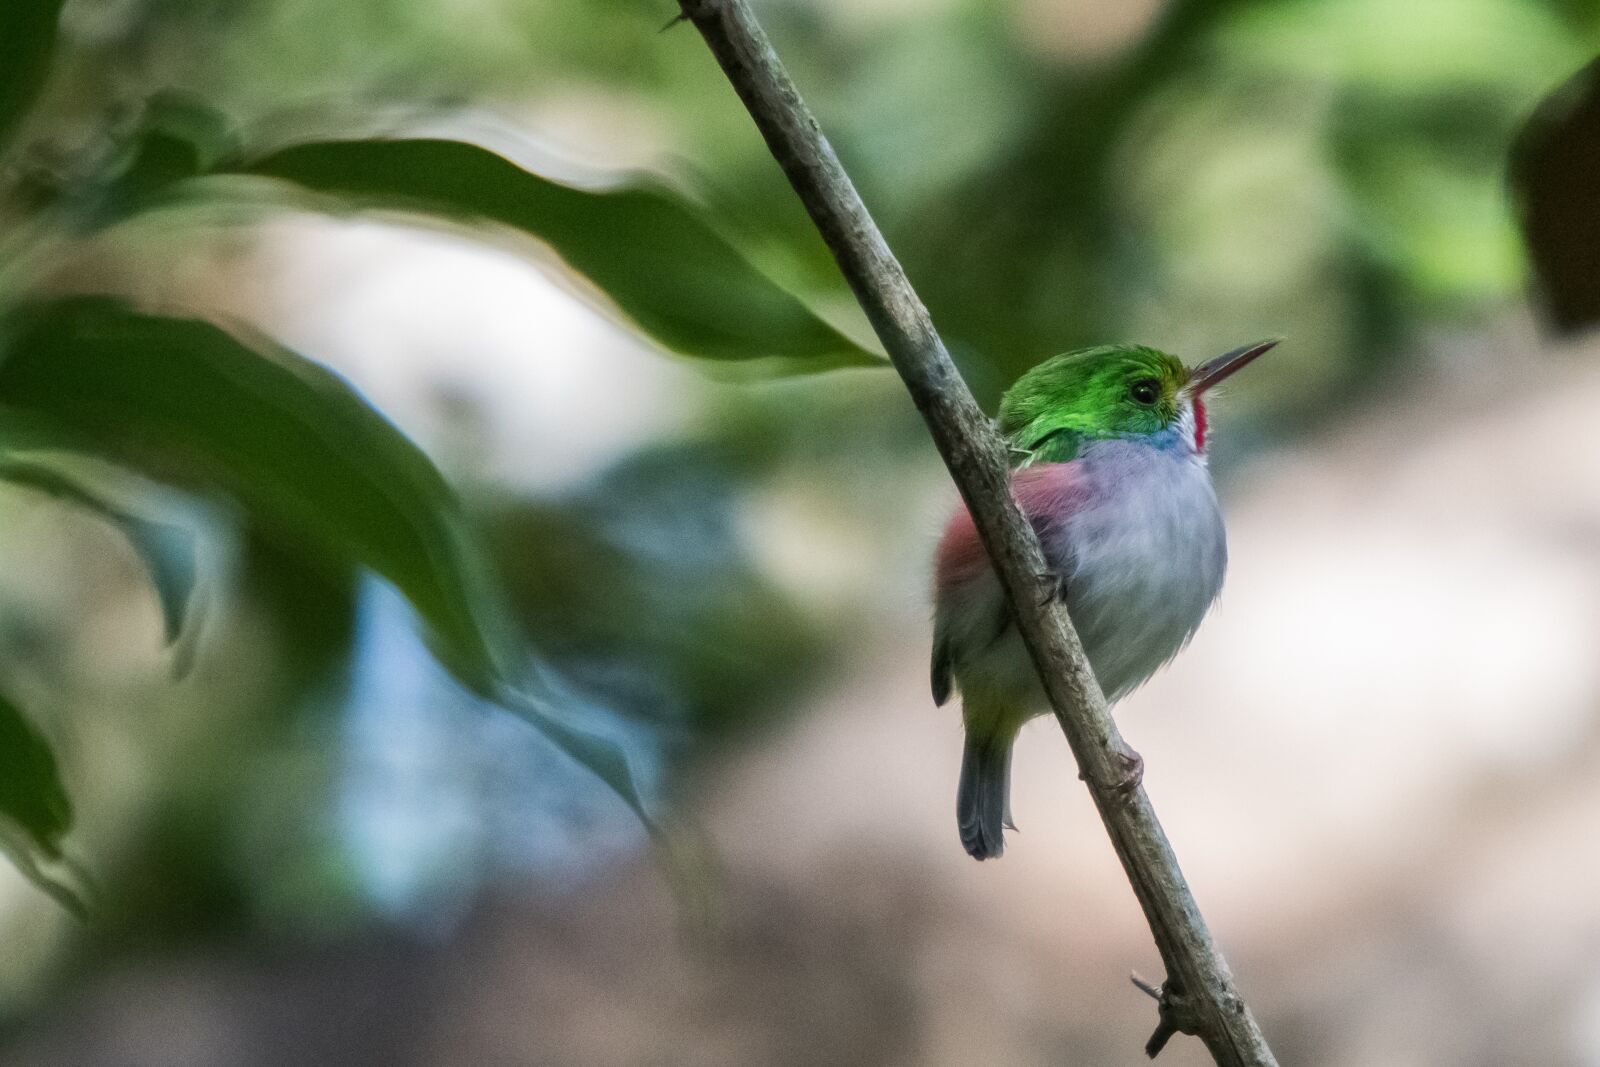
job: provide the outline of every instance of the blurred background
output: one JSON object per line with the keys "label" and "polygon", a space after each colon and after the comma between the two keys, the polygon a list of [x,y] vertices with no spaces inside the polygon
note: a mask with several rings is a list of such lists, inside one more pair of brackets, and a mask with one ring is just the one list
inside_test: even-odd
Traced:
{"label": "blurred background", "polygon": [[[0,1061],[15,1067],[353,1065],[1133,1064],[1156,1016],[1127,973],[1162,976],[1147,930],[1053,723],[1035,722],[1017,751],[1014,837],[1003,861],[979,866],[961,853],[952,819],[960,724],[927,695],[928,559],[955,493],[893,373],[869,367],[816,372],[667,353],[525,239],[496,228],[438,226],[397,212],[221,211],[200,202],[104,232],[62,234],[24,280],[36,292],[107,292],[252,328],[335,370],[433,459],[462,498],[513,614],[572,718],[620,744],[672,829],[663,849],[605,783],[436,663],[404,597],[370,573],[296,552],[293,531],[240,528],[204,501],[167,501],[197,535],[204,605],[187,675],[174,677],[142,561],[105,521],[24,489],[0,490],[0,681],[51,738],[78,816],[67,849],[93,877],[96,916],[85,925],[0,863]],[[1506,176],[1509,147],[1531,111],[1600,48],[1600,5],[1586,0],[762,0],[758,12],[985,404],[1038,358],[1086,343],[1139,340],[1196,361],[1268,334],[1289,338],[1214,404],[1214,462],[1234,560],[1222,600],[1188,651],[1118,711],[1197,896],[1281,1062],[1349,1067],[1600,1063],[1600,451],[1587,424],[1600,400],[1600,339],[1542,332]],[[183,93],[245,131],[464,130],[575,181],[646,170],[702,207],[750,260],[851,338],[867,336],[821,245],[697,34],[646,0],[68,0],[52,72],[19,139],[18,172],[64,183],[108,154],[154,93]],[[1161,1058],[1170,1067],[1209,1063],[1198,1041],[1179,1037]]]}

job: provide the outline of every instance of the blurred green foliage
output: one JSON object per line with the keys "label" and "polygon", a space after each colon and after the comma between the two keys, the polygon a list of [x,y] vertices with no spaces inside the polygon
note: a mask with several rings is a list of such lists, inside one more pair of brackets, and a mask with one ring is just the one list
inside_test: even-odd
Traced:
{"label": "blurred green foliage", "polygon": [[736,507],[741,493],[764,466],[711,441],[649,450],[605,473],[593,486],[567,499],[504,505],[486,515],[486,529],[524,627],[533,643],[577,677],[631,677],[625,700],[639,717],[657,721],[670,736],[700,744],[750,732],[770,722],[787,694],[809,674],[823,648],[818,634],[778,587],[745,558],[738,539]]}
{"label": "blurred green foliage", "polygon": [[[25,279],[0,314],[0,400],[16,420],[44,429],[58,448],[101,456],[195,491],[221,494],[242,508],[252,525],[285,534],[321,558],[370,567],[407,596],[435,638],[437,651],[463,684],[521,714],[648,817],[636,769],[612,741],[575,721],[563,705],[563,686],[518,664],[522,656],[454,497],[428,460],[336,378],[265,341],[251,345],[206,322],[146,315],[103,296],[30,301]],[[219,196],[214,185],[193,193],[178,183],[224,172],[270,177],[321,195],[321,205],[343,209],[399,208],[440,218],[499,222],[536,234],[643,329],[668,346],[718,359],[784,358],[797,368],[817,369],[876,359],[755,269],[682,196],[663,184],[590,191],[546,180],[477,145],[450,140],[313,140],[251,157],[231,153],[228,123],[203,103],[159,93],[126,137],[59,176],[29,172],[13,204],[40,220],[31,237],[49,253],[52,239],[109,227],[154,209],[180,209],[193,198]],[[109,514],[97,499],[23,461],[11,466],[19,481]],[[27,80],[50,53],[56,26],[50,21],[19,27],[39,61],[12,72]],[[146,554],[169,613],[176,602],[166,558]],[[36,86],[13,83],[19,118]],[[141,542],[147,529],[126,521],[119,525]],[[55,830],[36,841],[54,846]]]}
{"label": "blurred green foliage", "polygon": [[0,10],[0,70],[7,72],[0,80],[0,151],[4,150],[14,134],[26,118],[48,74],[57,36],[57,30],[62,0],[15,0]]}
{"label": "blurred green foliage", "polygon": [[0,405],[59,427],[66,442],[196,489],[218,488],[244,507],[255,522],[276,530],[292,530],[336,560],[362,563],[400,588],[437,636],[444,658],[466,682],[487,691],[508,678],[510,659],[473,540],[462,526],[454,496],[426,458],[329,371],[279,350],[251,348],[210,323],[143,315],[109,299],[75,298],[13,309],[0,366]]}

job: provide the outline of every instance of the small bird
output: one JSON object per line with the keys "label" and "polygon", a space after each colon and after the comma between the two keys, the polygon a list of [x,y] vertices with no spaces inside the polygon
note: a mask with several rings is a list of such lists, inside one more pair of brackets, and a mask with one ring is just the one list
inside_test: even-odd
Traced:
{"label": "small bird", "polygon": [[[1192,369],[1168,353],[1136,345],[1103,346],[1054,356],[1025,373],[1003,397],[998,423],[1016,461],[1011,490],[1031,522],[1106,699],[1113,703],[1143,683],[1186,645],[1220,591],[1227,559],[1224,528],[1208,468],[1205,392],[1279,343],[1272,339],[1237,349]],[[980,860],[1002,855],[1004,828],[1015,829],[1009,806],[1010,754],[1022,723],[1049,710],[1043,689],[969,514],[961,507],[949,522],[938,548],[934,575],[935,619],[931,674],[934,701],[943,706],[955,685],[961,692],[965,742],[957,799],[958,833],[967,853]]]}

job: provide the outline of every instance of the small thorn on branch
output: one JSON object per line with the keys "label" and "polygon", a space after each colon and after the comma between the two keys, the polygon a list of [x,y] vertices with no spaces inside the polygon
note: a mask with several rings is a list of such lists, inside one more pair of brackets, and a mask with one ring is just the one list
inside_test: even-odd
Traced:
{"label": "small thorn on branch", "polygon": [[1194,1008],[1183,994],[1181,987],[1170,978],[1158,988],[1136,973],[1132,973],[1129,978],[1135,987],[1158,1002],[1159,1024],[1145,1045],[1145,1051],[1148,1058],[1155,1059],[1164,1049],[1172,1036],[1179,1033],[1194,1034],[1198,1031],[1198,1023],[1194,1018]]}
{"label": "small thorn on branch", "polygon": [[1068,596],[1068,583],[1066,578],[1057,571],[1048,570],[1038,576],[1041,592],[1038,603],[1042,609],[1056,602],[1066,603]]}

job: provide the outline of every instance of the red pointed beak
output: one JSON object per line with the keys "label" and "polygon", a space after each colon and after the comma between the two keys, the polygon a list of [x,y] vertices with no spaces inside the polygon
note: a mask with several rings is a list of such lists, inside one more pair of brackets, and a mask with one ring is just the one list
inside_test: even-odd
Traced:
{"label": "red pointed beak", "polygon": [[1198,396],[1250,363],[1280,343],[1281,338],[1274,338],[1242,347],[1208,361],[1196,368],[1191,375],[1188,386],[1193,395]]}

